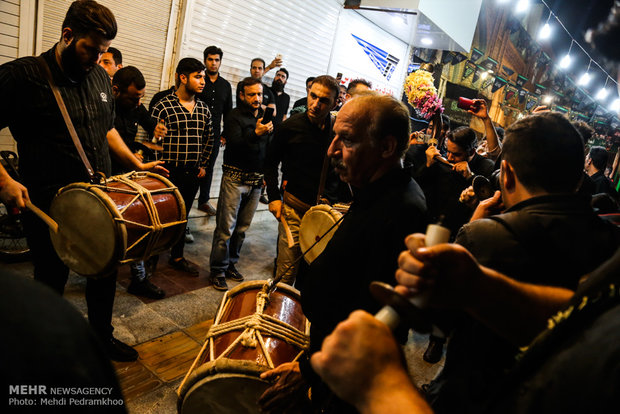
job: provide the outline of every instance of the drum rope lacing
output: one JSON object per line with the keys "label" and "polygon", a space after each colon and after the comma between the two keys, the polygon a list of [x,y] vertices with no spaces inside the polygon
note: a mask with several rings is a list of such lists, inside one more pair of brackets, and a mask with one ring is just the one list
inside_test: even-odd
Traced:
{"label": "drum rope lacing", "polygon": [[256,303],[256,313],[231,321],[210,328],[207,339],[227,333],[243,329],[242,334],[238,336],[218,358],[226,357],[239,341],[243,346],[254,348],[260,345],[269,365],[274,367],[263,339],[261,333],[277,338],[304,350],[309,348],[310,342],[308,336],[299,330],[287,323],[279,320],[269,315],[264,314],[264,309],[268,301],[269,294],[263,291],[257,292]]}
{"label": "drum rope lacing", "polygon": [[[126,174],[111,177],[106,181],[106,185],[93,185],[97,187],[105,187],[106,191],[113,192],[131,194],[135,194],[134,198],[119,212],[121,214],[138,199],[142,199],[145,208],[152,225],[147,225],[122,218],[115,218],[115,220],[140,227],[151,229],[152,231],[144,234],[131,245],[127,249],[128,252],[149,236],[145,250],[146,255],[153,250],[159,241],[161,234],[165,228],[181,224],[184,221],[171,222],[166,224],[162,224],[152,196],[153,193],[164,192],[169,192],[171,188],[166,188],[159,190],[155,190],[151,191],[131,179],[142,176],[134,171]],[[119,182],[125,184],[133,190],[128,190],[120,188],[108,187],[107,182]],[[149,258],[147,255],[143,259]]]}

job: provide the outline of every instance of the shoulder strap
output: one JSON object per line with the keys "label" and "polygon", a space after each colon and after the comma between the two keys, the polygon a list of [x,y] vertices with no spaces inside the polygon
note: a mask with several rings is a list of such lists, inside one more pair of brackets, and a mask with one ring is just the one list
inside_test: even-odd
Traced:
{"label": "shoulder strap", "polygon": [[94,171],[85,153],[69,115],[59,90],[55,84],[49,67],[42,56],[38,56],[37,61],[53,93],[66,125],[70,135],[81,159],[91,179],[95,176]]}

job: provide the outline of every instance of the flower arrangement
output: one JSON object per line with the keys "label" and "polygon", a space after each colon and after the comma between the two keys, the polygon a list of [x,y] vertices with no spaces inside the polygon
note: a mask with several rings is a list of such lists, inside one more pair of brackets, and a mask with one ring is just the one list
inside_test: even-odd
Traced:
{"label": "flower arrangement", "polygon": [[430,72],[421,69],[413,72],[406,78],[404,88],[409,103],[418,110],[423,117],[427,120],[431,118],[437,111],[443,112],[442,100],[438,97],[436,88],[433,86],[434,78]]}

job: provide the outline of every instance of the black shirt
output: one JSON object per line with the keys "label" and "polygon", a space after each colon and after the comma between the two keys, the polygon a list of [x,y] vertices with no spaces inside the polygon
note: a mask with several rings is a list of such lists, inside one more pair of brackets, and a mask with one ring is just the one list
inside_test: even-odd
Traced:
{"label": "black shirt", "polygon": [[276,115],[273,122],[274,126],[276,126],[283,122],[283,117],[287,114],[290,101],[290,97],[287,93],[283,92],[279,95],[276,92],[272,91],[275,98],[276,111]]}
{"label": "black shirt", "polygon": [[230,83],[218,74],[218,76],[215,82],[211,82],[209,75],[205,76],[205,86],[202,93],[196,96],[201,100],[208,105],[212,117],[212,126],[215,139],[219,140],[221,132],[221,122],[232,109],[232,93]]}
{"label": "black shirt", "polygon": [[275,131],[274,136],[267,149],[267,157],[265,163],[265,180],[267,184],[267,192],[270,201],[279,200],[280,196],[278,181],[278,164],[282,163],[282,172],[287,182],[286,190],[305,203],[313,205],[316,201],[324,159],[332,138],[331,117],[327,116],[323,130],[309,121],[307,113],[294,115],[283,122]]}
{"label": "black shirt", "polygon": [[[114,125],[119,134],[127,146],[134,152],[135,139],[138,131],[138,124],[146,131],[149,136],[152,136],[156,125],[155,121],[151,117],[142,103],[137,107],[123,110],[120,106],[116,106]],[[120,164],[116,159],[112,158],[112,168],[114,174],[125,172],[126,168]]]}
{"label": "black shirt", "polygon": [[[405,249],[404,240],[408,234],[426,231],[426,209],[424,197],[419,185],[403,170],[398,167],[361,189],[354,189],[354,197],[351,207],[322,254],[309,265],[302,261],[296,283],[300,290],[303,312],[311,323],[311,343],[308,356],[319,350],[324,338],[331,333],[338,323],[346,319],[352,311],[360,309],[374,314],[383,306],[370,295],[369,284],[376,280],[395,285],[394,275],[398,265],[398,255]],[[313,382],[313,402],[321,403],[326,397],[324,388]],[[330,412],[348,412],[344,407]]]}
{"label": "black shirt", "polygon": [[262,117],[262,109],[259,108],[258,117],[254,117],[252,110],[245,105],[243,105],[232,110],[228,115],[225,121],[223,135],[226,140],[226,145],[224,155],[224,165],[236,167],[244,172],[255,172],[259,173],[263,171],[264,162],[267,144],[270,134],[266,134],[258,137],[255,132],[256,124],[258,118]]}
{"label": "black shirt", "polygon": [[157,92],[152,98],[149,104],[149,111],[152,111],[154,106],[166,96],[175,92],[176,89],[174,85],[171,88]]}
{"label": "black shirt", "polygon": [[[34,57],[24,57],[0,66],[0,129],[8,126],[17,143],[19,154],[20,174],[23,182],[32,194],[43,191],[47,195],[72,182],[88,181],[89,177],[74,145],[51,90]],[[42,55],[49,66],[54,80],[60,92],[87,157],[95,171],[100,171],[109,176],[111,171],[110,157],[106,134],[114,125],[114,100],[108,74],[96,64],[83,80],[75,83],[63,73],[55,58],[55,46]]]}

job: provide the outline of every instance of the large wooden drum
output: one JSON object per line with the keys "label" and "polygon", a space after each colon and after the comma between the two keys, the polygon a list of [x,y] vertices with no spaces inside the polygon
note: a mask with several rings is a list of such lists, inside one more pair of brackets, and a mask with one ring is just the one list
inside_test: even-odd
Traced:
{"label": "large wooden drum", "polygon": [[184,414],[199,413],[221,414],[226,413],[259,413],[258,399],[270,384],[259,378],[260,374],[283,363],[296,361],[309,346],[309,323],[301,311],[299,291],[285,284],[278,284],[276,290],[267,295],[262,291],[267,281],[251,281],[240,284],[225,294],[209,331],[204,345],[180,386],[178,405],[179,412]]}
{"label": "large wooden drum", "polygon": [[60,189],[52,203],[49,214],[59,225],[59,233],[50,232],[54,247],[59,256],[70,269],[83,276],[102,277],[116,269],[119,264],[145,259],[168,249],[183,236],[187,220],[184,202],[178,189],[167,179],[157,174],[146,172],[134,172],[108,178],[100,184],[80,183],[71,184]]}

